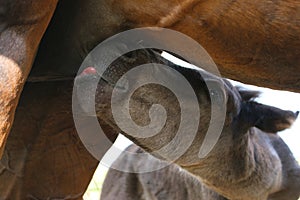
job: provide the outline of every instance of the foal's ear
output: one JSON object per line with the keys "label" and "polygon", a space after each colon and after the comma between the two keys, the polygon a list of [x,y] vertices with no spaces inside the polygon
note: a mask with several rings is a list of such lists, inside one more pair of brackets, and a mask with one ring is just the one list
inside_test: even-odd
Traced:
{"label": "foal's ear", "polygon": [[250,90],[245,89],[241,87],[236,87],[243,101],[248,101],[253,100],[260,96],[261,92],[260,91]]}
{"label": "foal's ear", "polygon": [[291,127],[294,122],[297,118],[299,112],[295,112],[284,110],[274,107],[256,103],[252,101],[252,103],[254,107],[253,111],[250,115],[254,115],[254,126],[266,132],[273,133],[284,130]]}

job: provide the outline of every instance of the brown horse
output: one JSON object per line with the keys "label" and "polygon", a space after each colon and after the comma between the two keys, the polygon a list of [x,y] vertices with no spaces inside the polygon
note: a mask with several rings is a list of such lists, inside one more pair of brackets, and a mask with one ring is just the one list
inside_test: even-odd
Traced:
{"label": "brown horse", "polygon": [[[108,37],[121,31],[136,27],[151,26],[167,27],[185,33],[203,45],[215,60],[222,74],[228,77],[246,82],[269,87],[299,91],[298,71],[299,61],[299,4],[296,0],[286,1],[225,1],[197,1],[189,0],[181,2],[170,0],[164,2],[158,1],[143,1],[138,4],[134,1],[90,0],[85,1],[75,0],[62,0],[57,5],[57,0],[24,1],[16,0],[2,0],[0,7],[0,89],[0,152],[3,151],[14,117],[15,110],[24,84],[30,71],[36,52],[38,52],[30,78],[31,81],[39,82],[64,79],[68,78],[73,79],[81,62],[86,55],[94,46]],[[33,187],[23,190],[35,196],[42,198],[52,196],[68,196],[69,192],[55,193],[54,184],[40,182],[30,185]],[[35,105],[24,103],[31,101],[25,98],[41,99],[45,98],[36,93],[48,87],[44,86],[34,89],[30,96],[26,95],[31,89],[32,85],[45,83],[28,84],[21,100],[26,108],[23,112]],[[43,109],[36,109],[37,119],[25,118],[31,123],[38,127],[56,111],[49,110],[49,114],[44,115]],[[21,190],[19,185],[23,185],[27,182],[17,177],[19,183],[1,190],[1,194],[19,194],[20,199],[25,199],[24,194],[13,192]],[[49,164],[43,165],[37,161],[31,168],[60,174],[64,166],[56,168]],[[21,117],[16,120],[12,135],[18,136],[19,140],[24,136]],[[16,145],[16,138],[12,136],[10,144],[26,154],[31,154],[36,151],[27,151],[33,147],[30,141],[26,141],[23,150]],[[18,162],[12,162],[23,170],[29,166],[25,158],[20,158]],[[69,180],[64,183],[75,182],[82,179],[72,177],[72,171],[81,166],[74,164],[74,169],[69,170]],[[72,190],[74,194],[82,193],[86,187],[88,181],[83,181],[79,189]],[[78,139],[73,141],[69,137],[68,141],[76,147],[83,148]],[[34,131],[31,129],[26,132],[35,139],[40,131]],[[81,158],[70,152],[69,163]],[[39,106],[51,104],[53,109],[59,109],[50,99],[48,103],[43,99],[44,104]],[[87,170],[85,175],[89,179],[95,167]],[[71,115],[64,115],[68,119],[70,128],[75,127],[71,121]],[[61,90],[68,91],[69,87],[61,83]],[[12,167],[4,164],[6,170],[9,175]],[[61,118],[53,118],[49,119],[58,124]],[[47,150],[49,143],[45,142],[43,148]],[[4,181],[10,179],[6,175],[2,175]],[[71,108],[66,106],[67,112],[71,112]],[[49,87],[54,93],[57,88]],[[164,42],[160,37],[156,39],[160,42]],[[70,101],[63,101],[59,103],[66,104]],[[42,150],[40,146],[36,145],[36,149]],[[49,188],[48,192],[40,188]],[[52,99],[58,96],[47,96]],[[57,143],[53,138],[53,146]],[[32,173],[26,169],[24,173]],[[18,174],[11,173],[16,178]],[[72,97],[70,92],[67,97]],[[177,44],[165,44],[171,46]],[[54,160],[48,160],[50,164]],[[41,191],[35,195],[35,191]],[[44,35],[47,25],[48,29]]]}

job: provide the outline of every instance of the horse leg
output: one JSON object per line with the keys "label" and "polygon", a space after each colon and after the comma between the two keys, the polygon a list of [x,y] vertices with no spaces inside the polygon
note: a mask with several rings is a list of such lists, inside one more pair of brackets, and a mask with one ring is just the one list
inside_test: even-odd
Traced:
{"label": "horse leg", "polygon": [[[91,156],[82,143],[76,131],[73,119],[72,108],[72,93],[73,81],[57,81],[59,82],[27,83],[25,86],[18,105],[14,124],[10,135],[9,136],[2,160],[0,162],[0,182],[5,184],[0,184],[0,199],[13,199],[17,200],[30,199],[81,199],[89,183],[98,164],[98,160]],[[98,156],[101,158],[110,146],[104,144],[98,147],[102,154]],[[103,126],[105,132],[110,134],[108,138],[112,140],[117,136],[110,131],[108,126]],[[103,141],[104,135],[99,134],[99,142]],[[85,126],[87,130],[89,126]]]}
{"label": "horse leg", "polygon": [[0,3],[0,86],[1,90],[0,95],[0,157],[2,155],[8,134],[12,125],[15,110],[18,103],[18,100],[24,84],[30,70],[40,41],[45,31],[55,9],[58,0],[29,0],[25,1],[19,0],[1,0]]}

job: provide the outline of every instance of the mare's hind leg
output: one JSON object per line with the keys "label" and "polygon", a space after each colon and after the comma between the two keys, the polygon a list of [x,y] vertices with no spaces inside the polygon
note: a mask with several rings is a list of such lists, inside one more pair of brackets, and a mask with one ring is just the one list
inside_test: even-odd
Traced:
{"label": "mare's hind leg", "polygon": [[[0,199],[12,199],[16,200],[35,199],[81,199],[99,162],[92,157],[82,144],[76,132],[73,120],[71,105],[72,93],[72,87],[73,81],[68,82],[31,83],[26,85],[21,97],[20,103],[17,109],[15,121],[2,159],[0,162],[0,183],[5,183],[0,185]],[[103,145],[102,149],[103,155],[109,146]]]}

